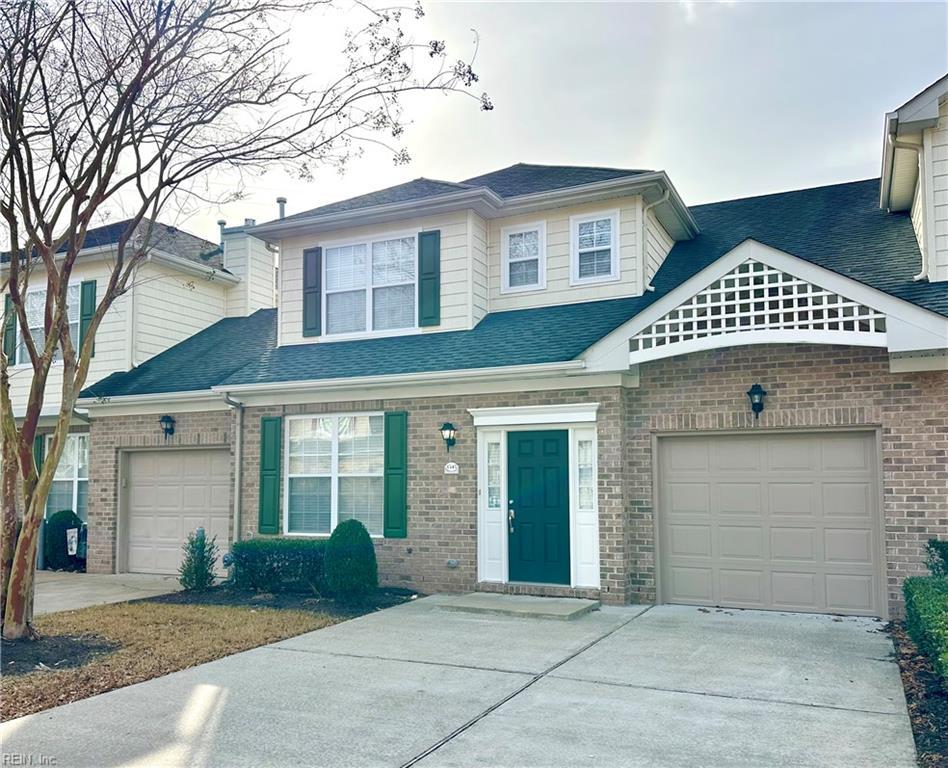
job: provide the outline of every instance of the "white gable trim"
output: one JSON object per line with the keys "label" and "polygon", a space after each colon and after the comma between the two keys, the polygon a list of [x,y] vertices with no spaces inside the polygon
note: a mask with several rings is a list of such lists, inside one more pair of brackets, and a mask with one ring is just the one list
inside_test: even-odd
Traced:
{"label": "white gable trim", "polygon": [[[879,311],[886,316],[886,347],[891,351],[908,351],[945,348],[948,344],[948,318],[942,316],[854,280],[749,238],[592,346],[582,356],[588,371],[626,370],[632,362],[639,362],[643,357],[632,360],[629,350],[630,339],[749,259],[753,259]],[[840,332],[831,332],[832,339],[817,331],[730,332],[717,337],[702,339],[700,345],[689,342],[666,345],[657,349],[663,353],[655,357],[668,357],[701,349],[759,343],[796,343],[867,344],[866,334],[853,333],[849,340]]]}

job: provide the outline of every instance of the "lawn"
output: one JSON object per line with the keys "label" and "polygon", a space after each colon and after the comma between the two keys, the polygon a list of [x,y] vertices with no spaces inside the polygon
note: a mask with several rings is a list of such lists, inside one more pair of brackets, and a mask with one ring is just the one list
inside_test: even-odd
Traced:
{"label": "lawn", "polygon": [[179,604],[147,601],[96,606],[38,617],[35,624],[43,639],[3,644],[0,689],[0,717],[4,721],[139,682],[333,624],[346,617],[319,612],[245,606]]}

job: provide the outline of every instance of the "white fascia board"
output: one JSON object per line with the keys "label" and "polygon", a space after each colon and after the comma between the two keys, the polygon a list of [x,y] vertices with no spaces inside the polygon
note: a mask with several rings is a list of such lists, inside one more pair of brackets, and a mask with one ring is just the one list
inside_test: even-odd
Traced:
{"label": "white fascia board", "polygon": [[502,198],[486,187],[463,190],[425,198],[291,220],[278,220],[253,227],[247,231],[257,237],[277,240],[290,237],[396,220],[404,218],[448,212],[469,208],[488,219],[518,215],[556,207],[637,194],[646,195],[650,190],[659,189],[656,199],[661,197],[665,190],[669,190],[669,200],[661,207],[669,211],[659,218],[671,233],[680,235],[679,239],[689,239],[699,233],[698,225],[664,171],[658,171],[515,197]]}
{"label": "white fascia board", "polygon": [[[884,313],[886,317],[887,341],[890,351],[904,351],[944,347],[948,334],[948,318],[817,265],[749,238],[690,278],[592,346],[581,355],[589,372],[615,370],[621,358],[630,361],[628,345],[630,339],[687,300],[750,258],[817,285]],[[678,354],[679,345],[666,345],[663,357]],[[742,344],[741,333],[729,334],[737,346]]]}
{"label": "white fascia board", "polygon": [[219,393],[208,390],[193,391],[93,398],[82,398],[77,401],[77,405],[87,409],[90,414],[97,416],[110,416],[127,415],[172,410],[177,412],[217,410],[224,410],[228,407]]}
{"label": "white fascia board", "polygon": [[146,256],[146,260],[167,265],[186,273],[231,284],[236,284],[240,282],[240,278],[218,267],[200,264],[191,260],[157,249],[151,249]]}
{"label": "white fascia board", "polygon": [[591,403],[572,403],[551,405],[477,408],[469,409],[475,427],[517,426],[551,424],[595,423],[599,402]]}
{"label": "white fascia board", "polygon": [[497,378],[547,376],[551,374],[584,371],[585,365],[581,360],[503,367],[444,371],[359,377],[232,385],[220,385],[212,387],[212,392],[238,395],[243,393],[341,390],[359,388],[405,384],[424,384],[441,381],[472,380],[485,380]]}

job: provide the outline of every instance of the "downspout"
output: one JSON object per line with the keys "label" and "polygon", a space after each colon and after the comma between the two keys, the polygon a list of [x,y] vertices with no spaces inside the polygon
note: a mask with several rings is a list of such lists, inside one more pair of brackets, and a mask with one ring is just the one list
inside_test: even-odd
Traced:
{"label": "downspout", "polygon": [[242,436],[244,411],[245,407],[243,402],[232,399],[229,394],[224,393],[223,398],[227,405],[235,410],[235,437],[234,452],[235,458],[233,499],[233,532],[232,541],[235,543],[241,540],[241,493],[242,461]]}
{"label": "downspout", "polygon": [[[648,222],[647,215],[650,210],[659,205],[668,201],[670,196],[670,190],[666,187],[663,194],[660,198],[653,202],[644,206],[642,217],[642,235],[641,262],[643,266],[643,284],[645,281],[645,273],[647,265],[647,236]],[[645,286],[645,291],[654,292],[656,288],[650,283]]]}
{"label": "downspout", "polygon": [[[924,206],[927,199],[927,188],[925,183],[924,162],[924,149],[923,144],[918,145],[900,141],[890,132],[887,137],[888,143],[893,149],[893,165],[895,156],[895,150],[901,149],[915,152],[917,157],[918,171],[918,183],[920,187],[920,197]],[[923,207],[922,215],[922,243],[920,243],[920,249],[922,261],[920,272],[912,278],[915,282],[928,279],[929,267],[929,257],[927,245],[927,232],[929,224]],[[889,188],[888,193],[890,196],[893,175],[890,171],[888,184]]]}

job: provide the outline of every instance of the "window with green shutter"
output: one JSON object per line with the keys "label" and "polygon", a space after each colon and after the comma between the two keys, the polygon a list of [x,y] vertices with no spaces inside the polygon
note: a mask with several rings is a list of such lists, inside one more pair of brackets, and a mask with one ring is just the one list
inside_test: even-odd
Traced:
{"label": "window with green shutter", "polygon": [[321,335],[322,331],[322,248],[317,247],[303,250],[303,326],[302,333],[304,337],[312,337]]}
{"label": "window with green shutter", "polygon": [[280,492],[282,437],[282,417],[261,417],[260,459],[259,506],[258,532],[262,534],[276,534],[280,532]]}
{"label": "window with green shutter", "polygon": [[3,351],[7,358],[10,365],[16,364],[17,330],[17,318],[15,313],[11,296],[8,293],[5,297],[5,323],[3,337]]}
{"label": "window with green shutter", "polygon": [[[79,348],[81,349],[96,309],[96,280],[90,280],[81,282],[80,295],[79,330]],[[93,343],[92,355],[94,355],[94,345]]]}
{"label": "window with green shutter", "polygon": [[386,412],[385,417],[384,454],[384,537],[389,538],[407,538],[407,513],[408,509],[407,492],[408,457],[407,412]]}
{"label": "window with green shutter", "polygon": [[419,262],[418,277],[418,325],[421,327],[440,326],[440,230],[420,232],[418,240],[418,258]]}

